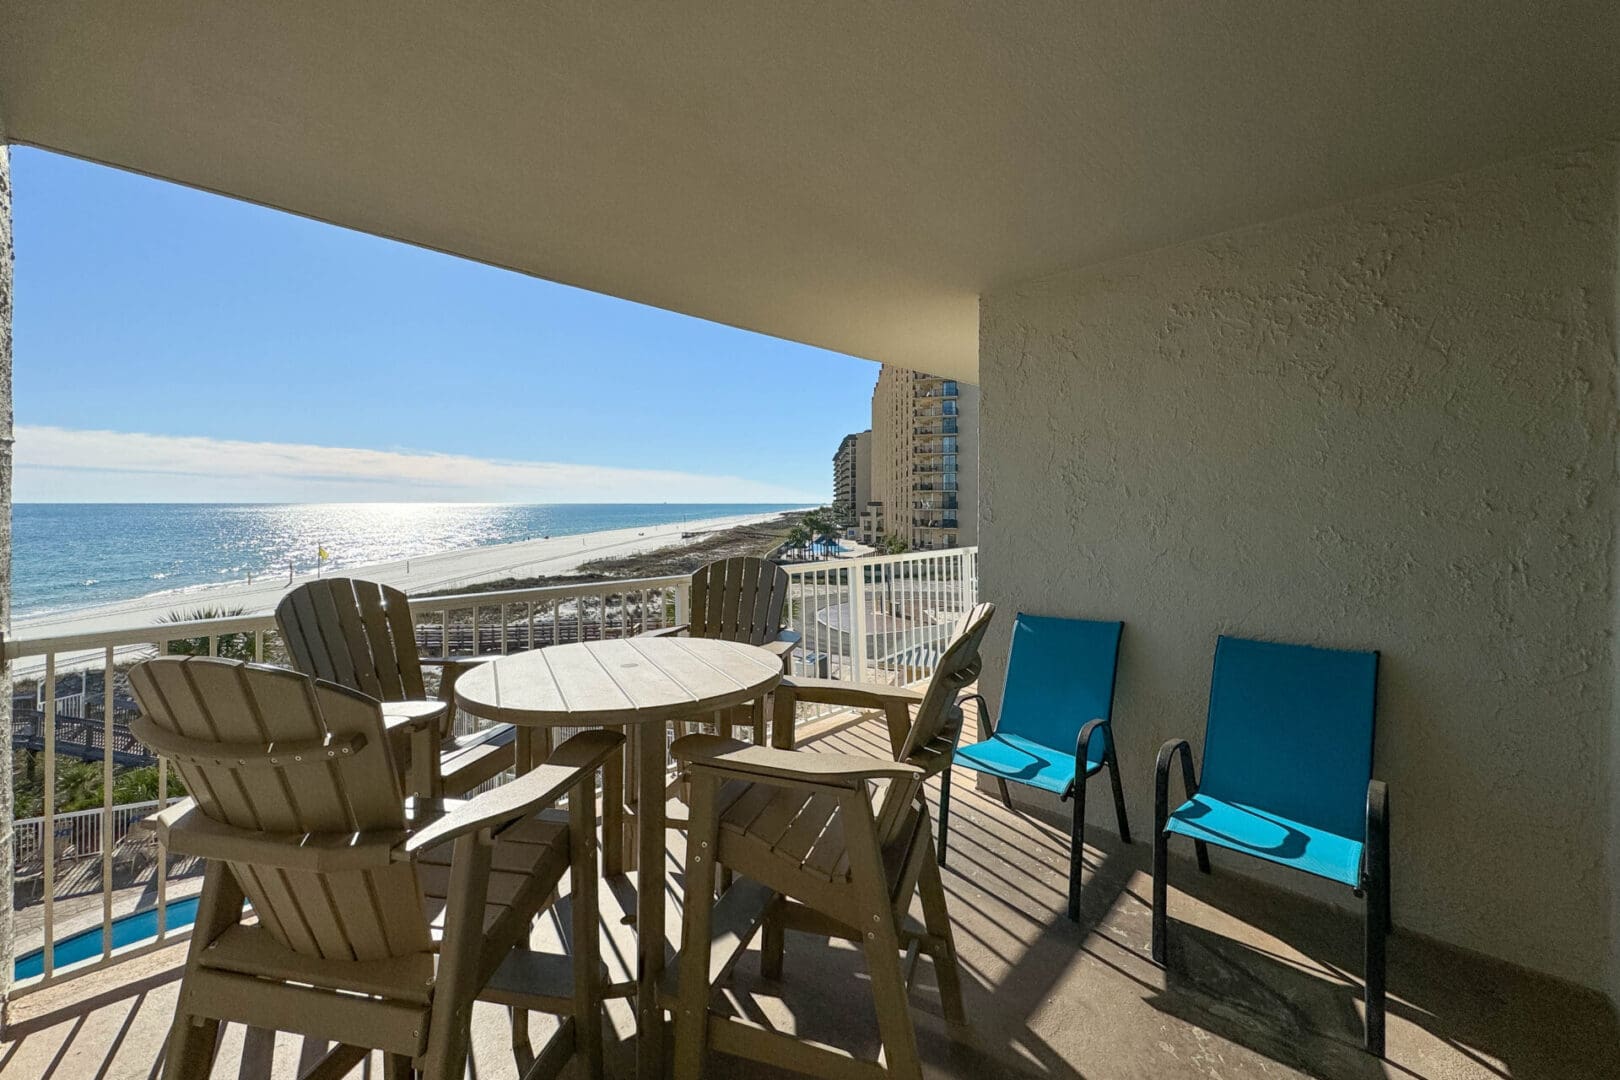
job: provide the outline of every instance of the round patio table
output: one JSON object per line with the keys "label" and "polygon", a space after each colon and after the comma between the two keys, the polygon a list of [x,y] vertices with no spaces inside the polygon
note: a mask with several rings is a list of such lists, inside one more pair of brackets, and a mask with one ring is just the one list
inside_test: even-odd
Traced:
{"label": "round patio table", "polygon": [[[742,643],[674,636],[633,638],[568,644],[500,657],[460,675],[455,687],[456,706],[474,716],[516,725],[519,769],[535,765],[533,731],[550,727],[623,728],[629,737],[635,779],[638,870],[636,894],[638,1075],[646,1080],[663,1076],[662,1017],[659,992],[664,963],[666,862],[667,732],[671,720],[688,720],[742,703],[759,702],[782,679],[782,660],[769,651]],[[619,798],[611,769],[604,797],[604,872],[617,873],[615,852]]]}

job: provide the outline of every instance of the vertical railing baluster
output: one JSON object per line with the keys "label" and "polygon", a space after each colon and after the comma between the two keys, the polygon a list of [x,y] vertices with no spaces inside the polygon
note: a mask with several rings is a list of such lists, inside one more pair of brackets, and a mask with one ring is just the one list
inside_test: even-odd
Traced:
{"label": "vertical railing baluster", "polygon": [[47,980],[54,972],[55,817],[56,728],[55,693],[56,653],[46,653],[44,677],[45,681],[43,707],[45,775],[44,784],[44,801],[42,809],[43,897],[42,927],[43,935],[43,974]]}
{"label": "vertical railing baluster", "polygon": [[110,645],[105,648],[104,661],[103,716],[103,778],[102,851],[102,916],[103,958],[110,956],[112,951],[113,831],[113,767],[115,658],[114,648]]}
{"label": "vertical railing baluster", "polygon": [[[156,918],[157,922],[156,938],[160,942],[168,937],[168,907],[167,884],[168,852],[159,834],[157,838],[155,845],[156,859],[153,870],[157,896]],[[157,764],[157,813],[161,813],[167,806],[168,778],[168,763],[166,758],[159,756]],[[166,640],[157,642],[155,646],[159,655],[167,654],[172,643]]]}
{"label": "vertical railing baluster", "polygon": [[[168,853],[165,844],[159,835],[156,846],[156,861],[153,869],[157,893],[157,938],[160,942],[167,937],[168,929],[167,924],[168,904],[167,889]],[[168,805],[168,760],[164,757],[158,757],[158,770],[157,812],[161,813]]]}
{"label": "vertical railing baluster", "polygon": [[855,566],[848,569],[851,612],[850,627],[852,635],[852,665],[854,669],[854,682],[868,681],[868,653],[865,573],[861,567]]}

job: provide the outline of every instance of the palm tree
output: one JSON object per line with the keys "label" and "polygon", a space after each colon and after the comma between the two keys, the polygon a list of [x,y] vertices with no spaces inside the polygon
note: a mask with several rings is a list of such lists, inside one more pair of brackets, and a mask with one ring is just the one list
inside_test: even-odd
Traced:
{"label": "palm tree", "polygon": [[[159,623],[178,623],[241,616],[247,613],[246,607],[219,607],[210,606],[193,609],[189,612],[173,610],[158,619]],[[253,633],[220,634],[216,656],[249,661],[253,660]],[[182,655],[207,655],[209,643],[206,638],[172,640],[168,646],[168,653]]]}
{"label": "palm tree", "polygon": [[811,541],[812,534],[805,524],[802,522],[793,526],[788,532],[785,543],[790,550],[802,553]]}

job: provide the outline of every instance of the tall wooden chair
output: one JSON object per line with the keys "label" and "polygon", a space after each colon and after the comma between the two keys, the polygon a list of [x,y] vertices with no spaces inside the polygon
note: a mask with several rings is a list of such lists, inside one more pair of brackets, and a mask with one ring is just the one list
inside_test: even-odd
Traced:
{"label": "tall wooden chair", "polygon": [[[785,671],[791,670],[791,655],[802,636],[783,625],[790,586],[789,576],[780,566],[758,557],[735,557],[708,563],[691,575],[689,623],[651,631],[644,636],[668,636],[685,634],[695,637],[742,642],[763,648],[781,657]],[[755,744],[763,745],[766,740],[766,715],[764,701],[751,706],[740,706],[715,717],[716,731],[726,734],[736,727],[752,727]]]}
{"label": "tall wooden chair", "polygon": [[773,744],[784,749],[794,747],[796,704],[802,701],[883,712],[895,760],[922,768],[925,778],[941,775],[939,815],[939,861],[943,864],[947,848],[951,769],[964,717],[958,701],[962,691],[976,681],[982,666],[981,645],[995,611],[994,603],[978,603],[963,617],[942,653],[924,691],[873,683],[855,683],[795,676],[785,677],[773,693]]}
{"label": "tall wooden chair", "polygon": [[[310,1075],[340,1077],[374,1049],[385,1052],[389,1080],[417,1075],[433,1080],[461,1080],[466,1066],[471,1006],[476,996],[568,1015],[538,1060],[553,1074],[578,1051],[592,1076],[601,1076],[600,988],[594,831],[595,770],[623,741],[619,734],[589,731],[567,742],[548,763],[411,832],[378,701],[289,670],[203,657],[163,657],[135,665],[129,679],[143,712],[131,729],[149,748],[174,761],[192,797],[156,816],[158,834],[173,852],[209,859],[163,1069],[166,1080],[207,1077],[221,1021],[291,1031],[339,1043]],[[572,962],[524,950],[534,917],[567,874],[571,874]],[[564,973],[561,988],[539,990],[533,973],[542,970]],[[566,821],[538,815],[567,795]],[[243,899],[250,901],[257,923],[244,922]],[[525,984],[528,994],[513,998],[511,985]]]}
{"label": "tall wooden chair", "polygon": [[[312,581],[287,592],[276,608],[276,622],[297,671],[353,689],[387,704],[388,725],[412,793],[429,797],[462,795],[514,765],[515,730],[509,725],[498,725],[459,738],[453,732],[455,679],[481,658],[424,658],[419,655],[407,597],[398,589],[368,581],[338,577]],[[441,668],[437,698],[427,697],[423,665]]]}
{"label": "tall wooden chair", "polygon": [[[901,957],[902,950],[918,949],[933,958],[946,1021],[965,1024],[957,958],[923,796],[924,770],[916,765],[861,757],[760,747],[713,734],[682,737],[671,749],[692,783],[682,947],[676,967],[675,1079],[698,1080],[708,1048],[826,1077],[881,1075],[916,1078],[921,1074]],[[765,922],[857,941],[865,953],[884,1051],[879,1063],[863,1062],[842,1051],[710,1012],[710,995]],[[715,863],[737,876],[716,902],[712,889],[693,886],[711,880]],[[766,977],[781,976],[781,935],[764,944]],[[920,893],[924,921],[919,926],[908,916],[913,896]],[[926,744],[927,732],[910,741]]]}

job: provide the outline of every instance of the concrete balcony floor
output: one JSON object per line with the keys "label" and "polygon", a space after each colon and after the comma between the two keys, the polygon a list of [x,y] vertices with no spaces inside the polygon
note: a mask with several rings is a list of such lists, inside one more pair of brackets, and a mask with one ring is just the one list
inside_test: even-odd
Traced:
{"label": "concrete balcony floor", "polygon": [[[1390,940],[1389,1058],[1381,1063],[1360,1051],[1360,924],[1354,917],[1220,873],[1202,879],[1188,863],[1172,867],[1173,964],[1169,975],[1149,961],[1149,822],[1138,823],[1139,841],[1127,847],[1095,829],[1082,925],[1063,917],[1067,840],[1063,825],[1007,810],[962,775],[953,801],[951,856],[944,877],[962,963],[971,1033],[954,1040],[941,1020],[929,964],[922,962],[911,1003],[930,1077],[1179,1078],[1499,1078],[1620,1076],[1620,1030],[1600,996],[1399,932]],[[32,1080],[155,1077],[178,986],[183,945],[21,999],[0,1052],[0,1076]],[[878,1043],[861,959],[853,949],[790,933],[784,980],[772,986],[759,977],[756,952],[743,959],[721,1000],[748,1017],[871,1056]],[[326,1049],[301,1037],[227,1027],[213,1076],[295,1077]],[[504,1009],[481,1005],[476,1012],[472,1075],[488,1080],[516,1076]],[[809,742],[837,751],[887,755],[886,738],[876,721],[833,721]],[[632,1075],[632,1025],[625,1001],[609,1003],[609,1075]],[[624,888],[602,890],[610,967],[631,954],[619,904],[629,903]],[[715,1055],[705,1074],[714,1077],[774,1077],[788,1074]],[[553,1021],[537,1014],[530,1019],[537,1047]],[[373,1059],[352,1075],[381,1077],[381,1063]]]}

